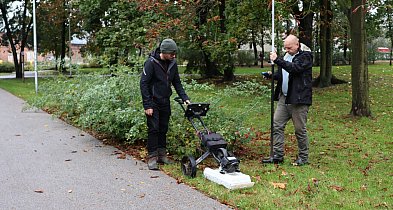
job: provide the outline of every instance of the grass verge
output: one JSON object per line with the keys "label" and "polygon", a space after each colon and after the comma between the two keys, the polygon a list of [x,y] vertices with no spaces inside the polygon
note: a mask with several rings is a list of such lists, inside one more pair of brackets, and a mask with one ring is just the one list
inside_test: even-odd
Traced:
{"label": "grass verge", "polygon": [[5,90],[22,99],[27,100],[33,97],[35,97],[35,83],[34,78],[26,78],[25,80],[19,79],[0,79],[0,88],[4,89]]}

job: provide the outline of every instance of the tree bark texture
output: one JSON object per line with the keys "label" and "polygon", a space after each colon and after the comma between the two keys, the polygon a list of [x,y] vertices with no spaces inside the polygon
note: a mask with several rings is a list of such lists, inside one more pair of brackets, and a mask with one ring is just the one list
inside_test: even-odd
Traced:
{"label": "tree bark texture", "polygon": [[320,0],[321,11],[320,12],[320,19],[321,24],[320,29],[320,43],[321,55],[320,64],[320,78],[319,87],[327,87],[331,86],[332,72],[332,32],[331,28],[333,16],[331,9],[331,0]]}
{"label": "tree bark texture", "polygon": [[17,51],[16,53],[16,48],[13,38],[12,40],[12,35],[9,21],[7,16],[8,12],[6,6],[6,4],[2,3],[0,3],[0,8],[2,17],[4,22],[4,26],[6,30],[6,34],[10,45],[13,57],[14,65],[16,73],[16,78],[22,78],[22,73],[18,60]]}
{"label": "tree bark texture", "polygon": [[304,0],[303,3],[303,7],[301,11],[297,3],[294,3],[293,9],[292,7],[294,17],[295,17],[296,21],[298,21],[299,33],[299,41],[304,44],[307,45],[312,51],[312,39],[313,23],[314,13],[310,10],[307,8],[311,8],[311,5],[313,1],[309,0]]}
{"label": "tree bark texture", "polygon": [[352,64],[351,65],[352,69],[351,73],[352,85],[352,107],[350,113],[355,116],[371,116],[370,104],[369,97],[369,86],[368,75],[367,56],[366,39],[365,22],[365,18],[366,8],[364,4],[364,0],[352,0],[351,7],[350,23],[351,27]]}
{"label": "tree bark texture", "polygon": [[[211,58],[210,54],[203,49],[203,42],[205,42],[207,37],[201,36],[197,40],[201,50],[202,50],[203,57],[205,62],[206,68],[204,71],[206,77],[210,78],[211,77],[219,75],[220,73],[215,62],[211,60]],[[199,19],[197,23],[196,22],[196,27],[197,29],[206,24],[207,23],[207,19],[209,8],[209,0],[203,0],[199,5],[197,9],[197,14],[199,14]]]}

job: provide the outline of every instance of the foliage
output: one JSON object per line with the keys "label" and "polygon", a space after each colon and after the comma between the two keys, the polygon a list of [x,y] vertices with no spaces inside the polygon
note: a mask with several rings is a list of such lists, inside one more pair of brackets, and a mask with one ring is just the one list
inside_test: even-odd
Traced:
{"label": "foliage", "polygon": [[100,1],[80,1],[78,4],[83,21],[80,22],[82,29],[88,33],[88,42],[87,51],[96,56],[101,56],[101,60],[105,66],[118,64],[123,65],[128,65],[129,60],[129,56],[142,55],[142,51],[147,42],[145,40],[146,31],[144,26],[147,16],[138,9],[137,1],[130,1],[126,0],[114,1],[98,0]]}
{"label": "foliage", "polygon": [[37,42],[40,43],[40,47],[36,49],[39,50],[39,53],[47,54],[51,53],[56,58],[56,62],[60,58],[62,54],[65,55],[65,51],[63,52],[65,44],[65,38],[69,39],[68,26],[66,31],[66,23],[69,27],[69,9],[66,4],[63,0],[50,0],[48,1],[44,1],[39,4],[39,8],[37,8],[38,13],[37,16],[38,28],[37,30],[38,38]]}
{"label": "foliage", "polygon": [[21,48],[23,51],[26,47],[30,47],[28,40],[28,36],[31,30],[33,21],[32,22],[32,17],[28,14],[28,10],[33,7],[29,0],[20,2],[16,1],[5,0],[0,2],[0,9],[2,21],[2,26],[4,33],[1,34],[1,45],[5,46],[9,46],[13,57],[13,60],[17,78],[22,78],[21,62],[18,56],[17,48],[20,52]]}
{"label": "foliage", "polygon": [[254,56],[251,51],[247,51],[241,50],[240,52],[240,50],[236,53],[235,62],[236,64],[242,66],[247,66],[249,67],[253,65],[254,63]]}
{"label": "foliage", "polygon": [[5,63],[1,63],[0,66],[0,73],[11,73],[16,70],[15,69],[15,68],[13,64],[8,62],[3,62]]}
{"label": "foliage", "polygon": [[47,110],[62,118],[83,128],[95,130],[100,133],[104,133],[117,138],[124,139],[128,139],[132,142],[141,139],[145,136],[144,121],[144,116],[141,110],[140,98],[138,81],[135,75],[120,74],[116,77],[105,77],[97,75],[81,75],[72,79],[62,78],[60,77],[55,80],[48,81],[41,85],[40,91],[47,93],[28,102],[33,106]]}
{"label": "foliage", "polygon": [[[49,111],[62,118],[83,128],[106,134],[125,141],[130,144],[146,138],[146,131],[145,118],[141,102],[139,86],[139,76],[135,74],[125,74],[120,72],[123,70],[117,70],[117,77],[105,77],[97,75],[80,75],[72,79],[61,77],[46,82],[40,86],[40,91],[46,93],[30,101],[31,106],[35,106]],[[220,133],[226,138],[233,148],[237,148],[236,142],[251,140],[239,134],[248,133],[244,124],[250,111],[261,105],[257,100],[243,102],[243,107],[249,107],[245,113],[234,115],[230,113],[229,106],[223,103],[223,98],[246,97],[252,95],[258,98],[268,96],[268,89],[255,81],[238,82],[223,89],[206,84],[198,84],[194,79],[189,82],[183,81],[185,90],[196,100],[211,103],[211,109],[206,120],[209,129]],[[172,103],[173,116],[171,120],[171,127],[168,137],[168,148],[171,152],[180,156],[186,154],[195,154],[195,149],[199,143],[191,131],[191,124],[185,121],[182,111],[177,104]],[[212,93],[203,96],[198,93],[209,91]]]}

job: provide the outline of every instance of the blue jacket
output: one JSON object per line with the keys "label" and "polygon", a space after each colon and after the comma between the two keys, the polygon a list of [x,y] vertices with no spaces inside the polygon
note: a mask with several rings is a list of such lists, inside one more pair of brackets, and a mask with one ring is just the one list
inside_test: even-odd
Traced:
{"label": "blue jacket", "polygon": [[171,85],[173,85],[177,93],[182,99],[184,101],[189,99],[185,92],[181,83],[180,78],[178,71],[178,67],[175,59],[171,61],[165,61],[161,60],[159,55],[160,53],[159,48],[158,48],[150,54],[148,59],[145,62],[143,71],[141,75],[140,84],[141,95],[142,95],[144,109],[153,108],[153,104],[169,104],[169,99],[172,94],[172,90]]}
{"label": "blue jacket", "polygon": [[274,75],[274,79],[278,80],[276,89],[275,91],[274,100],[278,101],[279,97],[281,93],[283,79],[282,78],[282,69],[285,69],[289,74],[288,90],[286,100],[286,104],[299,104],[312,105],[312,71],[313,57],[311,52],[305,51],[300,50],[295,56],[291,62],[286,61],[281,58],[277,58],[274,62],[279,66],[278,71]]}

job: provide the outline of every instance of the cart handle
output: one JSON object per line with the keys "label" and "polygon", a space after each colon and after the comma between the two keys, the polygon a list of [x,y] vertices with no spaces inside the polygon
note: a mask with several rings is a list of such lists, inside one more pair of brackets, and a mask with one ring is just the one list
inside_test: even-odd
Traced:
{"label": "cart handle", "polygon": [[182,101],[181,97],[178,96],[174,98],[175,101],[180,104],[184,104],[183,99]]}

